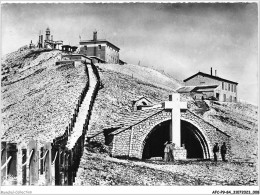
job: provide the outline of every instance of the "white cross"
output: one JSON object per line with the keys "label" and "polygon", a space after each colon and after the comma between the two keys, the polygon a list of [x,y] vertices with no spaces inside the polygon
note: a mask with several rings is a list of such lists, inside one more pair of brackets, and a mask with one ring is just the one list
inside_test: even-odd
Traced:
{"label": "white cross", "polygon": [[171,140],[174,144],[175,142],[175,146],[180,147],[181,145],[181,118],[180,120],[181,114],[181,109],[187,109],[187,102],[180,102],[180,94],[178,93],[174,93],[170,95],[169,96],[169,101],[167,101],[163,103],[163,107],[166,109],[171,109],[172,111],[172,117],[170,129]]}

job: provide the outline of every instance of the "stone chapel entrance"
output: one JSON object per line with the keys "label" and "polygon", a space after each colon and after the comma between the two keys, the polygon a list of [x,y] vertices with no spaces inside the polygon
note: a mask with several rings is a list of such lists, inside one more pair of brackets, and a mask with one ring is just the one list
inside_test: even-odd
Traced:
{"label": "stone chapel entrance", "polygon": [[[192,158],[200,159],[204,158],[208,157],[207,156],[206,152],[208,151],[207,147],[208,147],[204,138],[199,132],[199,131],[195,126],[190,123],[186,121],[181,120],[181,145],[185,144],[185,148],[187,151],[187,158],[191,159]],[[153,157],[163,157],[164,155],[164,143],[170,139],[170,120],[163,122],[153,128],[146,138],[145,142],[142,159],[149,159]]]}
{"label": "stone chapel entrance", "polygon": [[147,137],[146,142],[144,146],[143,155],[142,159],[148,159],[152,157],[163,157],[164,155],[164,143],[170,139],[170,120],[161,123],[155,127],[153,129]]}

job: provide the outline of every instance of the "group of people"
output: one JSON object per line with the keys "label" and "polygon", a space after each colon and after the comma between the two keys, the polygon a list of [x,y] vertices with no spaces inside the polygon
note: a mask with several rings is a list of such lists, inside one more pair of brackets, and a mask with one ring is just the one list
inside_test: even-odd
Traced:
{"label": "group of people", "polygon": [[[174,156],[173,151],[174,153],[175,144],[170,141],[166,141],[164,145],[165,145],[164,152],[164,161],[167,162],[174,161]],[[223,162],[224,162],[228,161],[226,159],[227,147],[225,142],[224,141],[220,149],[221,157]],[[219,152],[219,147],[218,143],[215,143],[214,148],[213,146],[214,160],[216,163],[218,159],[217,157],[217,153]]]}
{"label": "group of people", "polygon": [[167,162],[174,161],[174,156],[173,154],[175,145],[176,144],[172,143],[172,141],[166,141],[164,145],[165,145],[164,152],[164,161]]}
{"label": "group of people", "polygon": [[[164,145],[165,146],[164,151],[164,161],[167,162],[174,161],[174,156],[173,151],[174,153],[175,144],[170,141],[166,141]],[[224,162],[228,161],[226,159],[227,147],[225,142],[223,142],[222,146],[220,148],[221,157],[223,162]],[[217,153],[219,152],[219,147],[218,143],[215,143],[214,148],[213,146],[214,160],[216,163],[218,159],[217,157]]]}
{"label": "group of people", "polygon": [[[227,161],[225,157],[226,153],[227,153],[227,149],[226,144],[224,141],[220,149],[221,157],[223,162],[226,162]],[[219,151],[219,147],[218,143],[215,143],[214,147],[213,148],[214,157],[214,161],[217,161],[217,154]]]}

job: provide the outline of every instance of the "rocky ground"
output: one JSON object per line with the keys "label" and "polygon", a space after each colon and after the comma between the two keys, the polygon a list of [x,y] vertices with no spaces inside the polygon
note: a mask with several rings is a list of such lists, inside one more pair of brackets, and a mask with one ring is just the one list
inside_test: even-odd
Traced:
{"label": "rocky ground", "polygon": [[256,147],[258,144],[258,107],[249,104],[241,103],[214,103],[210,108],[210,110],[204,113],[202,117],[207,121],[230,135],[231,135],[232,154],[232,158],[241,161],[254,161],[254,162],[258,161],[258,147]]}
{"label": "rocky ground", "polygon": [[109,157],[102,146],[100,148],[96,147],[94,151],[90,145],[86,145],[84,158],[82,158],[81,163],[74,186],[75,185],[118,185],[122,186],[127,185],[150,185],[155,186],[160,185],[173,186],[183,185],[187,186],[191,185],[195,186],[200,185],[205,185],[209,186],[214,185],[257,185],[258,173],[257,175],[256,164],[252,163],[225,162],[199,161],[195,160],[181,161],[166,163],[161,160],[152,160],[142,161],[118,159]]}
{"label": "rocky ground", "polygon": [[1,85],[2,121],[1,126],[2,136],[2,140],[14,141],[19,144],[22,143],[27,144],[30,139],[38,139],[41,143],[52,140],[63,133],[70,119],[72,112],[75,107],[75,103],[83,87],[88,79],[84,73],[84,67],[55,66],[55,62],[60,58],[61,51],[28,50],[22,50],[9,54],[6,58],[2,59],[2,80]]}

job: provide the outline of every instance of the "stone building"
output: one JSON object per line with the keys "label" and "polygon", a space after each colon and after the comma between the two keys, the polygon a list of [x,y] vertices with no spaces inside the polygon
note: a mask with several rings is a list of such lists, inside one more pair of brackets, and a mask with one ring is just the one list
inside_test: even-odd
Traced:
{"label": "stone building", "polygon": [[56,49],[61,50],[62,48],[63,42],[62,40],[54,41],[53,39],[53,35],[51,35],[49,27],[46,29],[45,40],[43,40],[43,35],[40,33],[39,37],[38,46],[40,48],[52,49]]}
{"label": "stone building", "polygon": [[119,48],[110,42],[104,39],[97,39],[97,31],[94,31],[93,34],[93,40],[81,40],[80,42],[80,46],[79,53],[83,54],[90,57],[95,57],[95,59],[99,59],[104,61],[107,63],[112,63],[119,64],[119,52],[120,48]]}
{"label": "stone building", "polygon": [[67,52],[75,52],[77,50],[77,46],[66,45],[62,45],[61,49],[62,48],[61,50]]}
{"label": "stone building", "polygon": [[120,118],[114,123],[104,127],[103,131],[105,138],[105,144],[108,145],[111,151],[111,155],[115,157],[134,158],[141,159],[162,158],[164,154],[164,143],[169,140],[175,143],[174,156],[175,159],[190,159],[194,158],[199,159],[213,159],[213,147],[216,142],[220,144],[226,142],[228,150],[227,157],[229,160],[231,156],[231,150],[230,135],[222,131],[188,109],[186,102],[180,102],[180,98],[179,94],[171,94],[168,101],[162,103],[160,107],[151,107],[150,109],[144,108],[130,112]]}
{"label": "stone building", "polygon": [[36,47],[35,46],[32,42],[32,39],[29,45],[30,50],[31,49]]}
{"label": "stone building", "polygon": [[178,93],[186,93],[191,95],[195,99],[204,99],[213,98],[219,101],[226,102],[237,102],[237,87],[238,83],[233,81],[222,78],[217,76],[217,71],[215,71],[215,75],[212,74],[212,67],[211,70],[211,74],[207,74],[202,72],[199,72],[195,74],[184,80],[185,86],[178,89],[177,90]]}

